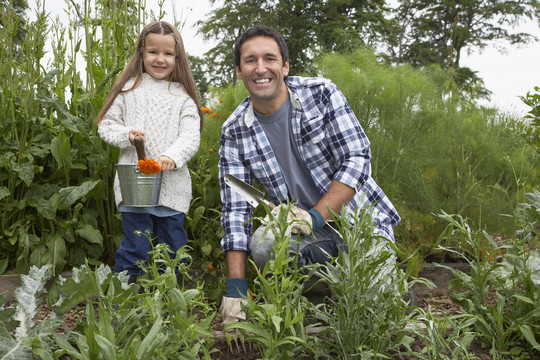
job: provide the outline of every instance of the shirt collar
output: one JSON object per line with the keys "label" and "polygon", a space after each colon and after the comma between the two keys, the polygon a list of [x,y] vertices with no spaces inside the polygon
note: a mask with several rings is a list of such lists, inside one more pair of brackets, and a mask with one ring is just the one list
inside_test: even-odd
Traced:
{"label": "shirt collar", "polygon": [[[245,122],[246,126],[251,127],[255,119],[255,115],[253,107],[252,101],[250,101],[247,108],[245,116]],[[288,87],[287,87],[291,104],[292,106],[298,110],[301,110],[301,106],[300,103],[297,98],[296,94]]]}

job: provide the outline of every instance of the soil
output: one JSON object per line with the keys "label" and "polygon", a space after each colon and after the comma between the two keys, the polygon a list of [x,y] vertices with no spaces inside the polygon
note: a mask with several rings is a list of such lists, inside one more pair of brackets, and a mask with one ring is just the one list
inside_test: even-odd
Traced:
{"label": "soil", "polygon": [[[212,358],[216,360],[236,359],[245,360],[251,360],[260,359],[260,354],[254,345],[251,349],[248,343],[246,345],[245,352],[242,348],[240,342],[239,344],[242,351],[238,352],[236,345],[232,343],[234,351],[232,351],[223,334],[223,329],[218,318],[213,325],[215,338],[215,348],[220,351],[213,353]],[[436,309],[446,314],[461,314],[459,306],[453,303],[447,295],[441,294],[424,294],[426,295],[417,296],[418,306],[424,309],[431,307],[431,309]],[[78,322],[85,321],[85,306],[80,306],[67,313],[63,317],[63,324],[59,329],[58,333],[63,335],[66,330],[74,328]],[[469,350],[476,355],[477,359],[484,360],[492,359],[487,350],[482,348],[478,343],[473,343]],[[46,318],[50,316],[50,311],[45,304],[41,304],[38,319]]]}

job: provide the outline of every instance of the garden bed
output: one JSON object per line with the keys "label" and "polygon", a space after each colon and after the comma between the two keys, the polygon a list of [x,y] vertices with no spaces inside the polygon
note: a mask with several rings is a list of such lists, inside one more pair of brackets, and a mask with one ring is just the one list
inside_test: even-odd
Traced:
{"label": "garden bed", "polygon": [[[213,359],[217,360],[234,359],[253,360],[260,359],[260,354],[255,347],[251,348],[247,345],[246,352],[238,353],[236,352],[231,354],[222,327],[220,323],[220,319],[216,318],[214,321],[214,329],[213,334],[215,338],[215,349],[220,350],[213,354]],[[426,310],[430,307],[438,310],[447,315],[456,315],[461,313],[459,306],[453,303],[445,291],[440,291],[433,293],[422,292],[417,296],[418,306]],[[83,304],[73,309],[63,316],[63,326],[59,328],[59,334],[63,334],[68,330],[73,330],[78,322],[85,321],[85,310]],[[469,350],[476,355],[479,360],[488,360],[492,359],[487,350],[482,348],[479,343],[473,342]],[[41,304],[39,309],[40,313],[37,318],[42,319],[49,317],[52,311],[44,304]]]}

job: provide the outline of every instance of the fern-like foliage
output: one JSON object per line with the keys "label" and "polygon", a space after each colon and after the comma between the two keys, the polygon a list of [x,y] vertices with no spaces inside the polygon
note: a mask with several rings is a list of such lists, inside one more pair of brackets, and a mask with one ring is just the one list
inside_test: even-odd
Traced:
{"label": "fern-like foliage", "polygon": [[51,320],[47,319],[43,321],[36,326],[36,318],[40,301],[40,297],[44,290],[46,282],[50,279],[52,272],[52,265],[46,265],[40,268],[33,265],[27,275],[21,275],[21,286],[16,289],[14,293],[16,302],[14,306],[0,308],[0,360],[14,360],[33,359],[33,354],[40,354],[42,357],[52,353],[47,342],[51,335],[55,333],[61,323],[59,320]]}

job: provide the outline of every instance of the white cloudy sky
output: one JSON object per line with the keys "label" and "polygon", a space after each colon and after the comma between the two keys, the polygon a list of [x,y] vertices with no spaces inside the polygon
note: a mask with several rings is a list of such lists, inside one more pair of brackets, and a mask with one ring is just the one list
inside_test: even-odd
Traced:
{"label": "white cloudy sky", "polygon": [[[475,53],[470,55],[462,54],[460,65],[469,67],[478,72],[479,76],[483,79],[487,88],[493,92],[491,103],[501,109],[523,115],[530,109],[520,100],[518,96],[525,96],[527,92],[534,92],[534,87],[540,85],[540,41],[520,47],[507,47],[507,54],[502,54],[493,47],[488,47],[481,53]],[[203,55],[206,50],[214,45],[210,42],[205,42],[197,35],[193,24],[199,19],[203,19],[211,8],[209,0],[164,0],[163,8],[169,15],[165,20],[173,22],[173,3],[177,19],[185,20],[186,24],[182,31],[185,47],[189,54],[199,56]],[[62,19],[66,19],[63,10],[65,6],[65,0],[45,0],[45,6],[53,18],[58,15]],[[520,30],[531,33],[540,38],[540,28],[538,22],[531,22],[522,26]],[[157,0],[147,0],[148,5],[157,3]],[[31,9],[35,9],[36,5],[30,0],[29,2]]]}

